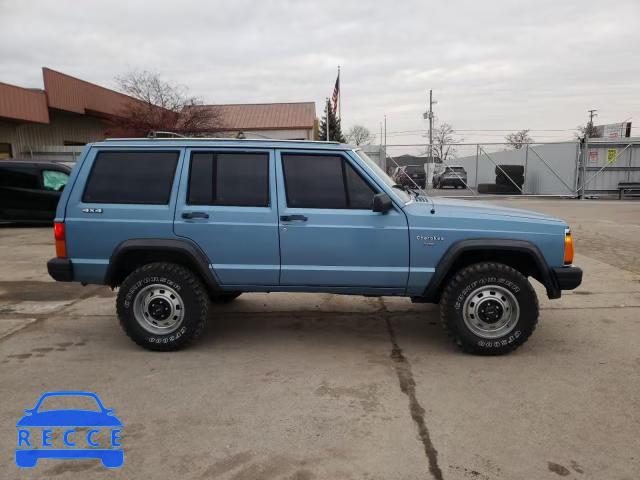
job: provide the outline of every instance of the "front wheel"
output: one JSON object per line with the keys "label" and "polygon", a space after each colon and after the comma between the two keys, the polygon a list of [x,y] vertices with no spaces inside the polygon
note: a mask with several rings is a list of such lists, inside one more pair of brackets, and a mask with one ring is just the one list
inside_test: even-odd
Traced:
{"label": "front wheel", "polygon": [[467,352],[482,355],[499,355],[507,353],[524,344],[533,332],[537,324],[539,312],[538,301],[536,294],[526,277],[511,267],[498,263],[481,263],[464,267],[451,279],[445,289],[440,302],[443,327],[454,341]]}
{"label": "front wheel", "polygon": [[174,263],[159,262],[142,266],[131,273],[122,284],[119,290],[116,303],[118,316],[123,330],[135,343],[150,350],[163,351],[179,350],[197,338],[203,331],[207,320],[209,301],[209,297],[201,280],[191,270]]}

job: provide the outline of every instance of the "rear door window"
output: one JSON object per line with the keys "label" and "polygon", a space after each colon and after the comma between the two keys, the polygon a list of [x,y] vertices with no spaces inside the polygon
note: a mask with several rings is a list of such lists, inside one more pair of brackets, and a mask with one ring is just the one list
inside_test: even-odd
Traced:
{"label": "rear door window", "polygon": [[165,205],[169,203],[174,178],[179,155],[177,151],[168,152],[148,151],[143,152],[127,151],[104,151],[98,153],[95,160],[84,191],[82,201],[88,203],[143,204]]}
{"label": "rear door window", "polygon": [[187,203],[191,205],[207,205],[257,207],[269,207],[269,153],[254,153],[194,152],[191,159]]}
{"label": "rear door window", "polygon": [[12,166],[0,166],[0,186],[17,188],[22,189],[38,189],[39,187],[38,170],[34,167],[24,166],[26,167]]}

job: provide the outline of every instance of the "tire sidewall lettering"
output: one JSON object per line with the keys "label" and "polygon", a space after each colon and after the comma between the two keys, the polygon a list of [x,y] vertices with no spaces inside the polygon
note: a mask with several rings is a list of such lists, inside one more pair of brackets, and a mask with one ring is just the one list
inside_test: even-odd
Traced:
{"label": "tire sidewall lettering", "polygon": [[127,292],[125,296],[124,304],[125,308],[129,309],[132,305],[132,301],[135,297],[137,291],[143,286],[147,286],[153,284],[165,284],[180,292],[181,286],[175,282],[163,277],[151,276],[135,282]]}

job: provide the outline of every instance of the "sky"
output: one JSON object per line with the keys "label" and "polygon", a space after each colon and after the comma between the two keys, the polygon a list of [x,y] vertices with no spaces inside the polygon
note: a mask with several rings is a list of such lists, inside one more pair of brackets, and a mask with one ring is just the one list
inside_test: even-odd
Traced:
{"label": "sky", "polygon": [[332,94],[339,64],[341,68],[342,118],[343,130],[357,123],[372,129],[378,144],[381,121],[387,117],[387,144],[422,144],[428,125],[422,114],[428,109],[430,88],[438,102],[434,107],[437,123],[449,123],[457,130],[456,138],[465,142],[501,142],[507,133],[527,128],[536,141],[560,141],[572,138],[576,126],[587,122],[589,108],[598,110],[597,124],[621,122],[631,117],[635,134],[640,135],[640,0],[544,0],[350,1],[259,0],[195,1],[188,0],[143,2],[132,0],[70,1],[0,0],[3,39],[0,43],[0,82],[41,89],[43,66],[113,89],[116,77],[134,68],[156,70],[167,80],[183,83],[207,104],[315,101],[317,116],[322,115],[325,99]]}

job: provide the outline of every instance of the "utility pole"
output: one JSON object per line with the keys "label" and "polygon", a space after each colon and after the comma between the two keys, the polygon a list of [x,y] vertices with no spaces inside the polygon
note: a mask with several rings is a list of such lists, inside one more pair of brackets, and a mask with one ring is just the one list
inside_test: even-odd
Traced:
{"label": "utility pole", "polygon": [[387,128],[386,113],[384,116],[384,139],[385,155],[386,155],[387,137]]}
{"label": "utility pole", "polygon": [[423,114],[423,118],[429,120],[429,160],[427,174],[427,178],[430,170],[433,163],[433,121],[434,117],[433,112],[433,105],[438,102],[433,100],[433,94],[430,88],[429,111]]}
{"label": "utility pole", "polygon": [[381,131],[380,138],[380,144],[382,147],[383,141],[383,129],[382,122],[380,122],[380,133]]}
{"label": "utility pole", "polygon": [[594,127],[593,124],[593,118],[596,116],[598,116],[596,112],[598,111],[594,109],[588,111],[590,119],[587,128],[587,133],[593,132],[592,131]]}

